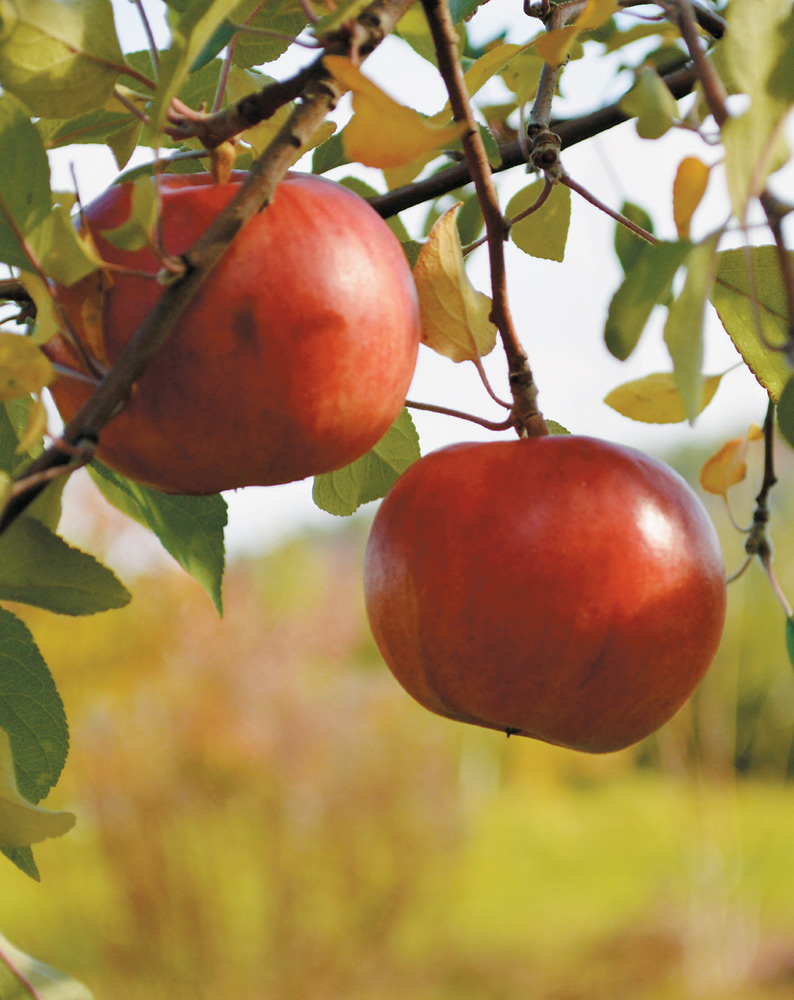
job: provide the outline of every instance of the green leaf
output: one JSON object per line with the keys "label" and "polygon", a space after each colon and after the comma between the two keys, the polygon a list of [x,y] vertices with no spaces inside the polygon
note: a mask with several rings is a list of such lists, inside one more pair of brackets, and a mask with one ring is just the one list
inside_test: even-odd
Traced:
{"label": "green leaf", "polygon": [[141,177],[133,182],[129,215],[125,222],[115,228],[103,231],[102,235],[114,246],[129,251],[136,251],[151,244],[160,213],[160,205],[158,195],[158,188],[151,177]]}
{"label": "green leaf", "polygon": [[794,619],[787,617],[786,624],[786,645],[789,658],[791,664],[794,665]]}
{"label": "green leaf", "polygon": [[409,240],[401,242],[402,248],[411,267],[413,269],[424,245],[425,245],[422,241]]}
{"label": "green leaf", "polygon": [[778,422],[781,432],[788,443],[794,448],[794,378],[790,378],[781,392],[777,405],[777,416]]}
{"label": "green leaf", "polygon": [[[625,274],[638,260],[647,242],[624,225],[617,223],[614,242],[616,254]],[[643,208],[631,202],[624,202],[621,207],[620,212],[629,220],[652,234],[654,230],[653,220]]]}
{"label": "green leaf", "polygon": [[356,18],[370,4],[371,0],[342,0],[312,27],[312,33],[318,38],[337,30],[347,22]]}
{"label": "green leaf", "polygon": [[227,519],[226,503],[220,495],[196,497],[166,494],[127,479],[96,460],[88,466],[89,473],[102,494],[110,503],[154,533],[163,546],[182,568],[196,579],[208,593],[218,612],[222,615],[222,581],[225,561],[224,530]]}
{"label": "green leaf", "polygon": [[[723,325],[746,364],[769,394],[772,401],[777,402],[790,376],[791,370],[785,354],[781,349],[788,341],[788,314],[785,288],[781,277],[776,248],[772,245],[724,251],[718,255],[715,283],[711,295],[711,300]],[[757,318],[761,325],[762,340],[756,328]],[[752,280],[747,268],[752,267]],[[752,304],[755,296],[757,307]]]}
{"label": "green leaf", "polygon": [[272,61],[284,53],[291,44],[290,40],[298,35],[306,27],[307,19],[299,0],[266,0],[259,2],[250,1],[245,12],[237,10],[234,19],[254,28],[259,28],[278,33],[274,35],[258,35],[253,33],[241,32],[235,45],[233,56],[234,64],[246,69]]}
{"label": "green leaf", "polygon": [[[71,220],[68,209],[65,205],[53,204],[49,214],[35,230],[30,233],[26,241],[44,274],[61,285],[70,286],[98,268],[99,260],[89,247],[79,236]],[[28,263],[21,269],[30,271]]]}
{"label": "green leaf", "polygon": [[687,418],[691,424],[702,410],[703,396],[702,366],[703,362],[703,327],[705,306],[712,288],[714,277],[714,266],[718,240],[715,236],[694,247],[686,259],[687,277],[681,293],[670,308],[664,332],[664,339],[672,359],[676,384],[683,400]]}
{"label": "green leaf", "polygon": [[30,604],[61,614],[84,615],[122,607],[129,603],[130,594],[111,571],[92,556],[68,544],[37,520],[21,516],[0,537],[0,599]]}
{"label": "green leaf", "polygon": [[476,241],[482,233],[485,225],[476,191],[474,191],[463,198],[463,204],[456,218],[457,225],[461,243],[464,247]]}
{"label": "green leaf", "polygon": [[196,72],[212,61],[226,46],[235,34],[236,30],[231,21],[224,21],[217,28],[196,58],[190,69],[191,74]]}
{"label": "green leaf", "polygon": [[36,117],[68,118],[100,107],[111,95],[117,79],[124,66],[124,59],[116,34],[112,7],[109,0],[71,0],[67,3],[56,0],[0,0],[0,83],[5,90],[17,96]]}
{"label": "green leaf", "polygon": [[340,131],[314,149],[312,156],[312,174],[322,174],[336,167],[350,162],[345,153]]}
{"label": "green leaf", "polygon": [[62,702],[50,673],[29,631],[22,621],[6,609],[0,607],[0,726],[9,736],[19,792],[34,804],[42,800],[56,783],[66,760],[69,746],[68,728]]}
{"label": "green leaf", "polygon": [[460,21],[473,15],[479,6],[488,0],[450,0],[450,11],[452,15],[453,22],[457,24]]}
{"label": "green leaf", "polygon": [[626,96],[619,102],[620,108],[628,114],[636,118],[636,128],[639,136],[648,139],[655,139],[665,134],[673,125],[678,117],[678,107],[675,99],[656,70],[648,67],[644,67],[639,70],[635,84]]}
{"label": "green leaf", "polygon": [[390,429],[372,450],[353,463],[339,470],[314,477],[313,498],[316,505],[329,513],[339,516],[351,516],[362,504],[383,498],[401,473],[420,457],[418,434],[408,411],[404,409]]}
{"label": "green leaf", "polygon": [[30,1000],[32,995],[27,984],[35,990],[35,996],[41,1000],[94,1000],[91,992],[78,981],[35,959],[16,948],[4,937],[0,934],[0,996],[5,1000]]}
{"label": "green leaf", "polygon": [[172,35],[172,46],[160,53],[159,83],[149,114],[150,122],[144,129],[143,136],[147,142],[156,142],[161,133],[172,98],[177,95],[189,74],[190,69],[218,28],[238,5],[239,0],[195,0],[179,15],[175,16],[171,25]]}
{"label": "green leaf", "polygon": [[676,272],[686,257],[692,245],[687,241],[674,242],[661,242],[643,247],[636,261],[624,277],[624,281],[611,300],[605,330],[605,341],[610,352],[620,360],[625,360],[635,348],[653,309],[667,294]]}
{"label": "green leaf", "polygon": [[50,213],[52,204],[49,181],[49,163],[40,137],[25,108],[12,95],[6,94],[0,98],[0,148],[13,151],[13,155],[0,156],[0,259],[8,265],[30,269],[30,256],[23,240],[40,225]]}
{"label": "green leaf", "polygon": [[784,120],[793,101],[790,66],[781,71],[781,63],[791,52],[791,0],[733,0],[727,13],[728,25],[722,55],[735,88],[751,97],[750,107],[741,115],[726,122],[722,130],[725,158],[726,177],[734,212],[740,220],[744,220],[748,200],[763,189],[767,177],[788,160],[788,148],[782,133]]}
{"label": "green leaf", "polygon": [[71,813],[46,810],[26,800],[19,792],[8,733],[0,728],[0,845],[7,847],[28,847],[43,840],[63,835],[74,826],[75,816]]}
{"label": "green leaf", "polygon": [[549,434],[557,436],[558,435],[569,435],[571,432],[563,425],[555,421],[546,419],[546,424]]}
{"label": "green leaf", "polygon": [[0,852],[23,872],[35,881],[40,881],[40,874],[30,847],[0,847]]}
{"label": "green leaf", "polygon": [[421,57],[433,65],[437,65],[437,60],[435,47],[425,13],[421,4],[414,4],[403,16],[398,23],[395,34],[402,39]]}
{"label": "green leaf", "polygon": [[[558,261],[563,261],[570,220],[571,204],[571,190],[565,184],[555,184],[548,198],[541,208],[514,224],[510,231],[511,240],[522,251],[535,257]],[[545,187],[545,181],[541,178],[516,194],[507,205],[505,212],[508,219],[516,217],[533,205]]]}

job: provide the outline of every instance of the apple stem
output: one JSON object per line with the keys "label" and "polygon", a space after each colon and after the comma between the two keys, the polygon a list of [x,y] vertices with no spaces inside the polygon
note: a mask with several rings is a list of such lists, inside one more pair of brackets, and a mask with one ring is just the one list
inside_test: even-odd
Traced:
{"label": "apple stem", "polygon": [[467,127],[461,138],[465,157],[477,194],[485,222],[491,274],[492,305],[491,320],[498,329],[508,362],[514,424],[521,435],[537,436],[549,433],[538,405],[537,390],[525,351],[517,335],[509,307],[507,296],[504,245],[509,230],[501,212],[488,158],[471,105],[457,52],[458,38],[448,4],[442,0],[422,0],[436,51],[439,70],[446,86],[455,122],[465,122]]}

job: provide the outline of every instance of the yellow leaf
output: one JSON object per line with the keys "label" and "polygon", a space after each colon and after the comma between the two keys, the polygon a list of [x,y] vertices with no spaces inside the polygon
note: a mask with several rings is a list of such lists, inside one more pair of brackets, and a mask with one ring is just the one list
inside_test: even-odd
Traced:
{"label": "yellow leaf", "polygon": [[419,298],[423,342],[439,353],[457,362],[476,359],[489,353],[495,347],[496,329],[490,321],[491,299],[473,288],[465,272],[462,250],[455,219],[462,203],[458,203],[445,213],[434,226],[418,257],[413,273]]}
{"label": "yellow leaf", "polygon": [[55,373],[50,362],[32,339],[11,333],[0,332],[0,400],[7,400],[27,395],[32,392],[38,392],[54,378]]}
{"label": "yellow leaf", "polygon": [[673,209],[674,219],[679,237],[684,240],[689,237],[691,219],[705,193],[711,169],[695,157],[685,157],[678,168],[673,188]]}
{"label": "yellow leaf", "polygon": [[38,275],[32,272],[20,271],[19,280],[32,299],[36,308],[36,323],[32,338],[33,342],[40,345],[45,343],[60,332],[62,321],[52,294],[51,286]]}
{"label": "yellow leaf", "polygon": [[38,444],[47,429],[47,413],[46,408],[40,396],[36,396],[29,413],[26,427],[15,450],[16,454],[25,454]]}
{"label": "yellow leaf", "polygon": [[0,730],[0,846],[7,847],[29,846],[40,841],[65,834],[75,824],[75,816],[68,812],[53,812],[34,805],[20,795],[14,770],[9,737],[5,730]]}
{"label": "yellow leaf", "polygon": [[[624,416],[637,421],[649,423],[678,423],[688,419],[684,401],[676,385],[673,373],[654,373],[643,378],[629,382],[617,387],[608,394],[604,401],[608,405]],[[716,375],[703,378],[701,403],[697,413],[702,412],[714,396],[723,375]]]}
{"label": "yellow leaf", "polygon": [[553,66],[562,65],[567,59],[574,42],[581,33],[598,27],[608,21],[617,8],[617,0],[588,0],[587,5],[573,25],[550,31],[545,35],[538,38],[535,43],[538,52],[546,62]]}
{"label": "yellow leaf", "polygon": [[354,115],[342,133],[344,149],[349,158],[365,165],[384,169],[399,167],[456,140],[466,128],[464,123],[434,128],[415,110],[397,103],[358,70],[349,59],[339,56],[326,56],[323,61],[327,69],[341,85],[352,91]]}
{"label": "yellow leaf", "polygon": [[746,460],[749,443],[763,438],[763,430],[757,425],[752,423],[745,437],[739,437],[729,440],[712,456],[704,463],[699,476],[700,485],[707,492],[725,497],[729,488],[745,479],[747,472]]}

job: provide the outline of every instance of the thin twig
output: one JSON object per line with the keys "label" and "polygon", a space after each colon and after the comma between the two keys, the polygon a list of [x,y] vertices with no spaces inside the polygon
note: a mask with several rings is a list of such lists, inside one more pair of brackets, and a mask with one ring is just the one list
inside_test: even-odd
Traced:
{"label": "thin twig", "polygon": [[516,424],[512,416],[503,421],[498,422],[490,421],[472,414],[439,405],[406,400],[404,405],[410,408],[437,413],[458,418],[472,422],[493,431],[507,430]]}
{"label": "thin twig", "polygon": [[138,11],[147,40],[154,70],[156,78],[157,76],[160,62],[159,57],[159,53],[149,19],[143,6],[142,0],[132,0]]}

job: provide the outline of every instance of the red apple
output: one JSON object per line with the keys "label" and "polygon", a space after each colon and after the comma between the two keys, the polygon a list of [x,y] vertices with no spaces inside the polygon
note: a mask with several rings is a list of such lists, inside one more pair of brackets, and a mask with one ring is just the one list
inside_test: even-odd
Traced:
{"label": "red apple", "polygon": [[[125,408],[103,431],[96,455],[110,466],[131,478],[170,492],[200,494],[243,486],[283,483],[344,466],[370,450],[399,414],[414,370],[419,340],[418,306],[411,272],[399,243],[386,224],[364,200],[342,186],[314,176],[292,174],[278,186],[273,203],[244,227],[174,328],[164,347],[136,386]],[[151,250],[123,251],[106,241],[101,232],[121,225],[130,216],[130,185],[111,187],[85,211],[85,221],[104,260],[131,270],[107,272],[111,283],[98,272],[57,293],[83,346],[104,365],[112,364],[162,292],[154,276],[162,267]],[[166,176],[162,181],[162,232],[165,251],[175,256],[186,250],[233,195],[240,181],[215,186],[208,175]],[[90,386],[71,378],[60,378],[51,389],[62,416],[68,420],[89,396]],[[47,347],[52,358],[79,370],[77,355],[60,336]],[[90,313],[100,311],[100,323],[91,325]]]}
{"label": "red apple", "polygon": [[667,721],[689,697],[714,657],[722,632],[726,603],[725,571],[716,534],[702,504],[683,479],[663,463],[632,449],[585,437],[557,436],[502,442],[460,444],[429,454],[407,470],[385,498],[374,521],[366,552],[365,585],[367,612],[379,650],[400,683],[425,707],[446,717],[596,753],[614,751],[639,741]]}

